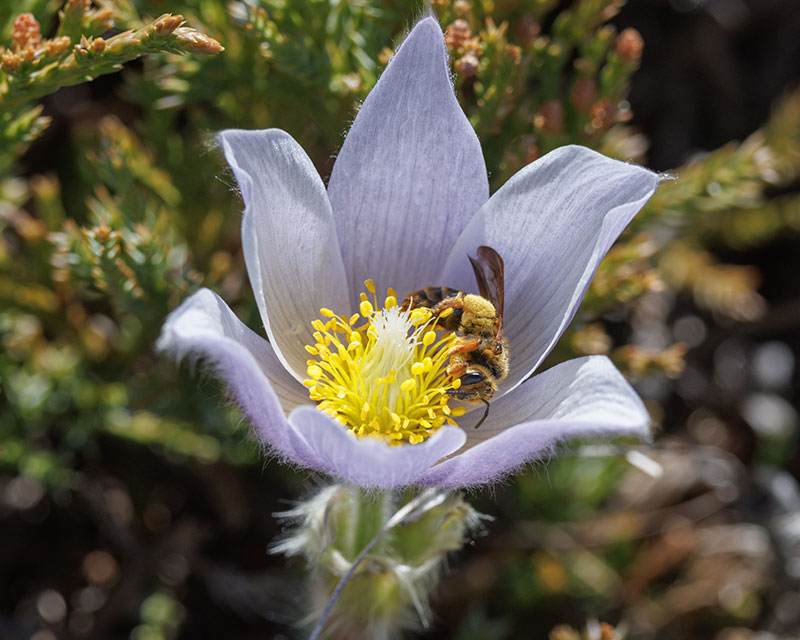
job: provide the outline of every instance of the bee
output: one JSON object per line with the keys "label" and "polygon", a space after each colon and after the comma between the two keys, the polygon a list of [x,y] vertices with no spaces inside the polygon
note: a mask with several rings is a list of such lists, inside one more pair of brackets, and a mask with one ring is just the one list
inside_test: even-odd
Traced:
{"label": "bee", "polygon": [[[462,401],[483,402],[486,406],[484,414],[475,426],[479,427],[488,416],[490,401],[497,388],[497,384],[508,375],[508,347],[503,335],[504,269],[503,259],[495,250],[487,246],[480,246],[477,250],[477,258],[469,257],[477,282],[480,295],[468,293],[444,286],[432,286],[409,293],[400,305],[402,309],[429,307],[435,316],[439,316],[439,326],[444,330],[454,332],[458,337],[449,353],[450,359],[446,373],[461,380],[460,388],[446,392]],[[451,309],[450,315],[440,316],[446,309]]]}

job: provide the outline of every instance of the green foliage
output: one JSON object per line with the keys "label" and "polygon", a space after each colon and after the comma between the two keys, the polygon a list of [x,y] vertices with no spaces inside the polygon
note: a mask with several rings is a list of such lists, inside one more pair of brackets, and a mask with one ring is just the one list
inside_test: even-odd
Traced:
{"label": "green foliage", "polygon": [[[254,330],[260,325],[244,271],[239,234],[241,205],[210,137],[219,129],[281,127],[298,139],[325,176],[346,128],[420,8],[399,2],[303,0],[106,2],[28,0],[0,5],[1,70],[0,90],[0,467],[53,488],[79,486],[107,438],[178,463],[259,466],[262,461],[235,408],[222,406],[221,386],[178,369],[152,352],[165,315],[200,285],[217,289]],[[578,316],[548,363],[590,353],[608,353],[630,378],[679,376],[687,349],[679,343],[645,348],[628,331],[612,330],[651,293],[689,294],[699,306],[738,320],[752,320],[765,310],[756,269],[722,263],[715,253],[721,247],[751,247],[800,228],[800,198],[792,188],[800,174],[800,92],[781,100],[765,127],[741,143],[732,143],[676,168],[599,270]],[[560,13],[555,1],[434,0],[433,7],[445,31],[457,96],[482,142],[494,188],[527,163],[563,143],[581,143],[622,159],[641,161],[647,144],[633,127],[626,93],[641,56],[642,39],[632,30],[617,31],[609,22],[622,7],[620,0],[574,0]],[[509,515],[546,521],[587,519],[600,510],[627,467],[621,460],[557,461],[547,473],[522,475],[514,486]],[[615,586],[605,578],[628,559],[632,542],[588,552],[532,553],[524,567],[516,555],[503,566],[510,593],[525,606],[561,595],[569,585],[591,602],[603,602]],[[111,73],[143,55],[141,62],[126,70],[106,104],[91,103],[89,114],[71,114],[58,140],[60,158],[31,164],[26,153],[50,124],[40,100],[60,89]],[[178,632],[168,618],[184,615],[173,593],[155,590],[141,607],[140,633],[171,637]],[[428,561],[414,536],[392,541],[411,563]],[[552,638],[579,638],[577,632],[564,628]],[[407,530],[433,528],[422,519]],[[353,549],[338,549],[351,561]]]}

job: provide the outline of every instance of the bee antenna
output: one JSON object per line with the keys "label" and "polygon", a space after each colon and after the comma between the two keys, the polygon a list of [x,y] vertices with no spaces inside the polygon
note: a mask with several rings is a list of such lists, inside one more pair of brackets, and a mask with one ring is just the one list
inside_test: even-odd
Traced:
{"label": "bee antenna", "polygon": [[489,412],[490,404],[486,399],[481,398],[481,400],[486,406],[485,410],[482,417],[481,418],[475,426],[474,428],[476,429],[480,427],[487,417]]}

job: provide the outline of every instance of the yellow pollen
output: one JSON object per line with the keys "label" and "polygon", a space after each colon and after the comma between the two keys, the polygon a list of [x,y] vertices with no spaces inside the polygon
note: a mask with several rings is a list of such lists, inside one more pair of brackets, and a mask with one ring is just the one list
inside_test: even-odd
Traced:
{"label": "yellow pollen", "polygon": [[400,310],[394,289],[388,289],[382,308],[378,301],[373,280],[366,280],[365,285],[373,300],[365,294],[360,295],[359,313],[349,316],[337,316],[328,308],[319,309],[325,321],[318,319],[312,322],[315,344],[304,347],[311,358],[306,365],[309,378],[302,383],[308,388],[310,398],[318,403],[318,408],[360,436],[379,437],[392,444],[419,444],[446,424],[455,424],[452,418],[464,414],[464,408],[449,408],[449,392],[459,387],[461,381],[447,374],[449,355],[456,339],[454,333],[439,331],[430,309]]}

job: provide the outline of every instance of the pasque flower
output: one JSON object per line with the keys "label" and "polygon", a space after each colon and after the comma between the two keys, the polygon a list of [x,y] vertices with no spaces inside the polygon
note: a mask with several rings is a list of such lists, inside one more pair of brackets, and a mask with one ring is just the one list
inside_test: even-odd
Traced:
{"label": "pasque flower", "polygon": [[[600,262],[619,234],[653,193],[659,176],[641,167],[616,161],[580,146],[561,147],[524,168],[490,197],[486,169],[478,140],[456,99],[449,79],[443,35],[438,23],[428,16],[414,26],[360,110],[336,160],[327,189],[306,154],[287,133],[274,129],[261,131],[227,130],[218,137],[238,182],[245,205],[242,234],[246,266],[269,341],[247,328],[218,296],[205,288],[186,300],[166,320],[159,347],[180,357],[188,355],[206,360],[225,381],[268,452],[289,463],[318,470],[364,487],[387,488],[405,485],[463,487],[492,482],[570,438],[647,435],[649,419],[641,400],[606,357],[594,356],[567,361],[531,377],[571,321]],[[445,375],[448,333],[434,331],[425,313],[400,312],[396,296],[436,284],[478,293],[469,258],[481,244],[494,248],[505,261],[504,331],[510,355],[510,371],[493,398],[487,422],[474,429],[484,406],[450,407],[447,390],[459,384]]]}

